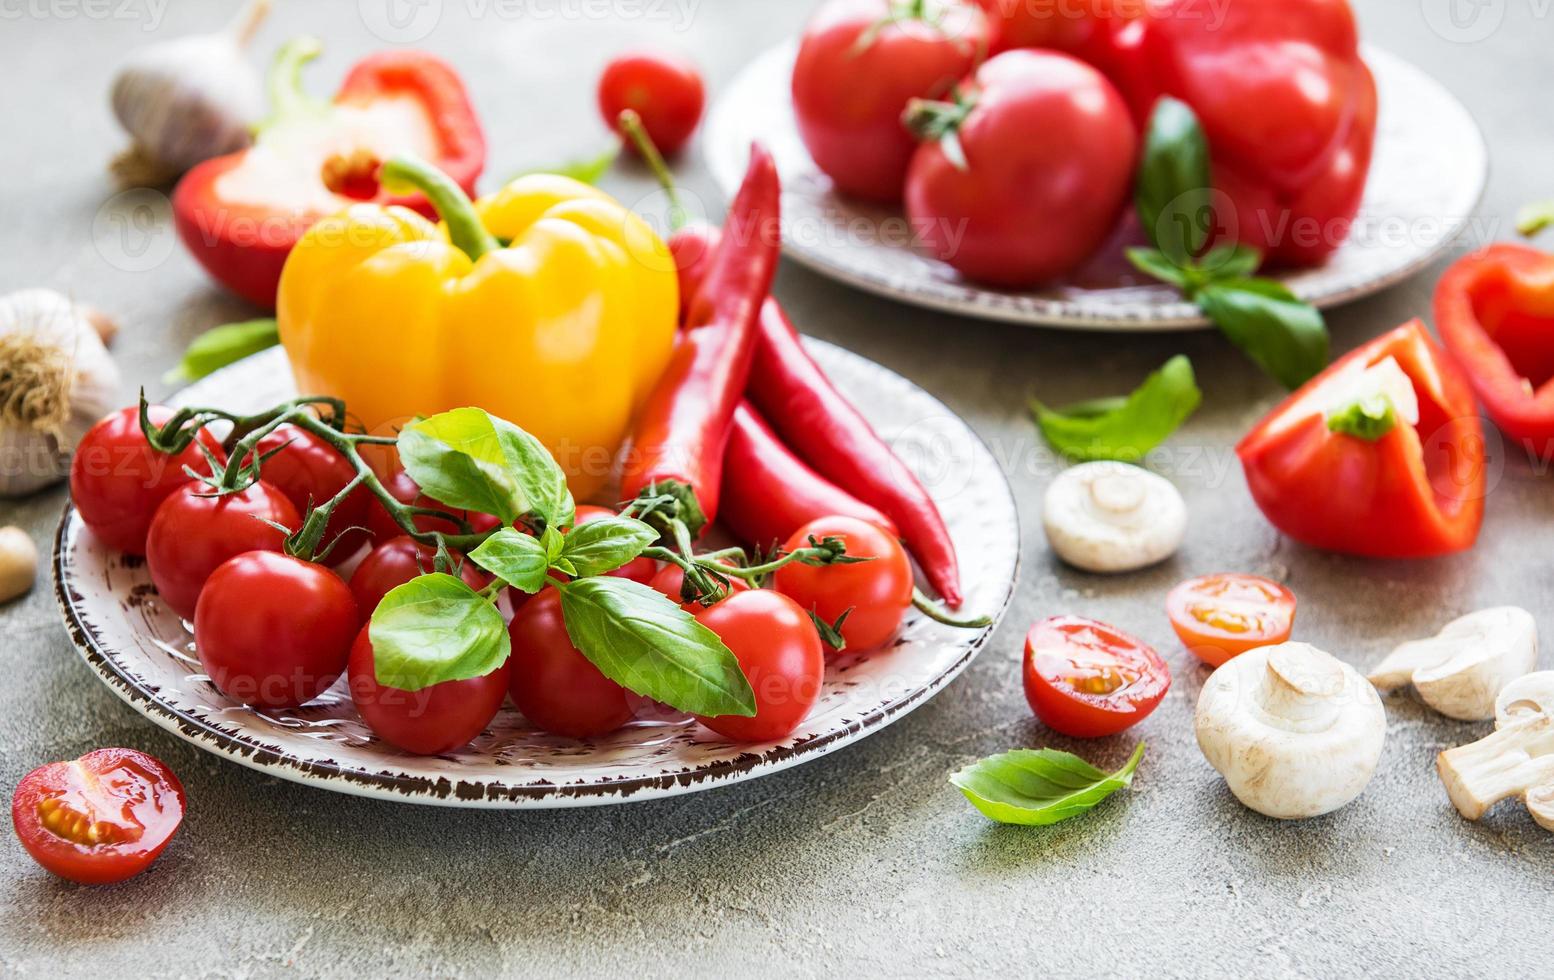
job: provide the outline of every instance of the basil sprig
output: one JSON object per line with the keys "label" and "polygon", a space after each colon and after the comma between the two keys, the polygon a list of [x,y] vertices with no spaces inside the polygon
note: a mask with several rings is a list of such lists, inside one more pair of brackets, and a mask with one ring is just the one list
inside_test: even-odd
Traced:
{"label": "basil sprig", "polygon": [[570,525],[576,509],[564,473],[545,446],[527,432],[478,408],[460,408],[415,421],[400,431],[397,449],[407,472],[426,494],[448,506],[492,515],[509,525],[522,518],[547,527]]}
{"label": "basil sprig", "polygon": [[1321,371],[1328,364],[1329,340],[1322,314],[1275,280],[1253,277],[1263,258],[1257,250],[1241,244],[1218,245],[1203,251],[1213,230],[1214,214],[1210,159],[1206,137],[1193,111],[1177,99],[1162,97],[1151,114],[1135,191],[1136,212],[1152,247],[1127,249],[1128,260],[1140,271],[1175,287],[1198,307],[1245,354],[1284,386],[1294,389]]}
{"label": "basil sprig", "polygon": [[564,176],[591,185],[597,184],[618,158],[621,150],[621,142],[615,141],[594,156],[575,159],[557,165],[529,168],[514,174],[506,182],[511,183],[524,177],[539,174],[550,174]]}
{"label": "basil sprig", "polygon": [[1051,749],[1020,749],[985,758],[954,773],[949,780],[987,817],[999,823],[1035,826],[1050,825],[1084,813],[1121,788],[1129,786],[1145,750],[1141,741],[1126,764],[1118,771],[1108,774],[1070,753]]}
{"label": "basil sprig", "polygon": [[510,654],[510,638],[504,621],[492,603],[459,578],[441,572],[418,576],[388,592],[374,612],[369,627],[377,680],[380,685],[413,692],[439,683],[483,676],[502,666]]}
{"label": "basil sprig", "polygon": [[1051,446],[1065,456],[1081,461],[1102,460],[1136,461],[1169,437],[1196,409],[1202,400],[1190,361],[1185,355],[1177,355],[1156,371],[1128,396],[1097,399],[1054,409],[1034,399],[1030,405],[1040,431]]}
{"label": "basil sprig", "polygon": [[165,380],[173,383],[188,382],[200,379],[223,367],[278,344],[279,340],[277,321],[273,318],[262,318],[213,327],[196,338],[186,349],[178,366],[168,373]]}

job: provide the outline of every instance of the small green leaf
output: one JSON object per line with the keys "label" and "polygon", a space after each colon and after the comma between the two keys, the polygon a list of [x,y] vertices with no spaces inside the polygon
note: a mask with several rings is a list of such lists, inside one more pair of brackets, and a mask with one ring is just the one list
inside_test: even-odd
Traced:
{"label": "small green leaf", "polygon": [[399,454],[409,475],[429,496],[449,506],[494,515],[507,525],[524,516],[547,526],[568,524],[574,517],[574,503],[563,472],[547,449],[535,438],[513,424],[475,408],[460,408],[413,422],[402,430],[398,439]]}
{"label": "small green leaf", "polygon": [[1202,400],[1190,361],[1185,355],[1176,355],[1125,398],[1100,399],[1055,410],[1035,401],[1032,406],[1039,428],[1049,444],[1061,454],[1077,460],[1113,460],[1136,461],[1167,438],[1194,412]]}
{"label": "small green leaf", "polygon": [[1135,201],[1141,225],[1151,244],[1178,265],[1184,265],[1203,250],[1213,226],[1210,155],[1207,140],[1195,114],[1184,102],[1164,96],[1155,105],[1148,123],[1135,189]]}
{"label": "small green leaf", "polygon": [[1196,264],[1198,272],[1204,281],[1217,281],[1250,277],[1261,265],[1264,255],[1255,247],[1236,242],[1236,243],[1214,245]]}
{"label": "small green leaf", "polygon": [[1550,226],[1554,226],[1554,200],[1548,200],[1524,207],[1518,214],[1517,223],[1518,233],[1525,237],[1534,237]]}
{"label": "small green leaf", "polygon": [[1330,431],[1345,434],[1369,442],[1375,442],[1396,428],[1398,418],[1392,400],[1383,393],[1375,393],[1355,400],[1328,413],[1327,424]]}
{"label": "small green leaf", "polygon": [[734,715],[749,717],[755,714],[754,693],[736,658],[719,637],[668,598],[640,583],[617,577],[585,577],[558,586],[566,629],[574,645],[608,678],[637,693],[690,713],[707,716]]}
{"label": "small green leaf", "polygon": [[369,627],[378,684],[407,691],[416,691],[443,682],[481,677],[502,666],[510,652],[509,634],[499,611],[460,579],[440,572],[417,577],[387,593],[374,612]]}
{"label": "small green leaf", "polygon": [[599,575],[620,567],[638,556],[658,539],[659,533],[648,524],[630,517],[617,516],[593,521],[574,528],[565,534],[560,557],[570,562],[573,568],[569,574],[582,576]]}
{"label": "small green leaf", "polygon": [[512,528],[500,528],[469,554],[468,558],[512,587],[529,594],[536,593],[545,586],[550,561],[543,545],[534,536]]}
{"label": "small green leaf", "polygon": [[1200,289],[1195,298],[1201,309],[1231,341],[1269,374],[1289,389],[1297,388],[1321,371],[1328,363],[1329,339],[1322,314],[1316,308],[1299,300],[1282,284],[1271,279],[1252,278],[1217,281]]}
{"label": "small green leaf", "polygon": [[1162,252],[1152,248],[1128,247],[1125,251],[1125,255],[1133,266],[1143,273],[1171,285],[1185,293],[1191,290],[1194,284],[1191,278],[1191,266],[1178,265]]}
{"label": "small green leaf", "polygon": [[275,318],[264,318],[213,327],[195,339],[187,348],[179,365],[165,376],[164,380],[170,383],[193,381],[206,376],[221,368],[280,343]]}
{"label": "small green leaf", "polygon": [[596,156],[568,161],[558,166],[531,168],[515,174],[507,181],[510,183],[523,177],[538,174],[554,174],[564,176],[591,185],[597,184],[614,163],[620,154],[621,146],[620,142],[614,142]]}
{"label": "small green leaf", "polygon": [[1074,755],[1053,749],[1021,749],[985,758],[951,775],[950,780],[980,812],[998,823],[1037,826],[1051,825],[1087,811],[1118,790],[1130,785],[1145,750],[1141,741],[1126,764],[1115,773],[1107,774]]}

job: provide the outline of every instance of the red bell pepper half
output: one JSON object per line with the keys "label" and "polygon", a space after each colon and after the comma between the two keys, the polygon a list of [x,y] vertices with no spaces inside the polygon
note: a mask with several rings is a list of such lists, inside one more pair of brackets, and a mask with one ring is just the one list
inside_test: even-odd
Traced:
{"label": "red bell pepper half", "polygon": [[350,71],[332,103],[314,99],[301,91],[300,68],[322,50],[316,38],[299,38],[285,45],[278,54],[269,78],[272,113],[258,128],[254,145],[245,150],[206,161],[188,172],[174,190],[172,202],[176,227],[187,248],[215,279],[258,306],[273,310],[281,269],[294,243],[318,220],[359,201],[409,206],[435,221],[437,215],[423,196],[395,197],[380,189],[377,173],[380,162],[397,153],[412,153],[430,161],[472,196],[487,153],[484,136],[461,80],[451,67],[431,54],[408,50],[387,50],[364,58]]}
{"label": "red bell pepper half", "polygon": [[1272,411],[1236,446],[1252,496],[1267,518],[1286,535],[1313,547],[1370,557],[1405,558],[1433,556],[1467,549],[1475,542],[1482,516],[1486,482],[1486,459],[1483,433],[1470,386],[1456,365],[1414,319],[1341,358]]}
{"label": "red bell pepper half", "polygon": [[1461,258],[1438,281],[1434,301],[1437,328],[1448,350],[1454,355],[1492,419],[1507,437],[1520,441],[1531,455],[1554,459],[1554,256],[1523,245],[1499,244]]}
{"label": "red bell pepper half", "polygon": [[1377,116],[1376,88],[1371,73],[1360,57],[1355,21],[1347,0],[1236,0],[1218,5],[1196,0],[1150,0],[1142,17],[1117,23],[1111,41],[1114,49],[1103,63],[1143,124],[1157,99],[1165,94],[1187,102],[1201,121],[1211,148],[1215,190],[1227,196],[1231,204],[1214,215],[1224,236],[1258,248],[1273,263],[1291,265],[1317,264],[1344,241],[1360,204],[1371,159]]}

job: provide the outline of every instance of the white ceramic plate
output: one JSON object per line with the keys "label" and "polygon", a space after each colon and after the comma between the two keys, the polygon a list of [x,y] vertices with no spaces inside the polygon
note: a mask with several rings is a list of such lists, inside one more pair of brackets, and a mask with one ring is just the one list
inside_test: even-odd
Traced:
{"label": "white ceramic plate", "polygon": [[[829,179],[817,169],[800,140],[790,107],[789,84],[795,47],[789,44],[770,50],[751,63],[728,88],[709,116],[704,140],[710,169],[725,194],[731,194],[745,170],[751,140],[762,139],[775,155],[784,183],[784,244],[787,255],[823,274],[899,301],[969,316],[1031,324],[1102,330],[1162,330],[1207,326],[1207,321],[1173,291],[1133,273],[1119,255],[1101,257],[1096,267],[1083,271],[1087,284],[1071,283],[1031,292],[1007,292],[971,285],[948,266],[913,249],[900,211],[852,201],[833,193]],[[1377,142],[1365,196],[1350,239],[1321,267],[1281,277],[1298,296],[1323,308],[1372,294],[1413,274],[1450,245],[1473,214],[1488,179],[1488,151],[1475,121],[1453,95],[1421,70],[1385,52],[1369,47],[1364,54],[1378,82],[1380,105]]]}
{"label": "white ceramic plate", "polygon": [[[237,704],[220,695],[203,673],[186,626],[160,603],[143,561],[110,551],[97,542],[68,504],[58,530],[53,561],[57,598],[84,661],[126,702],[160,726],[209,751],[284,778],[356,795],[449,806],[527,808],[596,805],[677,795],[762,776],[829,753],[900,718],[946,685],[968,665],[992,631],[948,629],[911,611],[898,638],[886,649],[835,658],[828,667],[820,700],[797,732],[781,742],[759,745],[729,742],[683,716],[641,719],[608,736],[582,741],[537,732],[512,707],[504,707],[489,729],[461,752],[435,757],[409,756],[380,741],[358,718],[342,682],[302,709],[264,712]],[[823,342],[809,341],[810,350],[927,485],[942,508],[964,566],[965,610],[1001,615],[1014,589],[1020,532],[1010,489],[992,456],[970,428],[933,397],[900,376],[864,358]],[[280,350],[270,350],[225,369],[182,391],[172,404],[213,404],[255,412],[294,395],[291,374]]]}

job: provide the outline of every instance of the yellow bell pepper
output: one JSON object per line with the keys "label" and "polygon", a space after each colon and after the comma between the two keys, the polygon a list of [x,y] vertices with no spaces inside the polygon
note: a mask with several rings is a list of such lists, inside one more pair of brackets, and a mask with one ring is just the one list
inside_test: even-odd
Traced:
{"label": "yellow bell pepper", "polygon": [[423,161],[395,158],[384,165],[382,179],[392,192],[424,192],[444,219],[441,227],[402,207],[359,204],[315,224],[292,249],[280,280],[277,312],[279,332],[301,393],[337,396],[369,431],[388,431],[414,417],[474,405],[518,425],[546,444],[566,471],[575,496],[586,500],[602,486],[636,411],[666,366],[673,344],[679,301],[674,263],[664,242],[636,215],[596,188],[558,175],[527,175],[472,204],[451,180]]}

